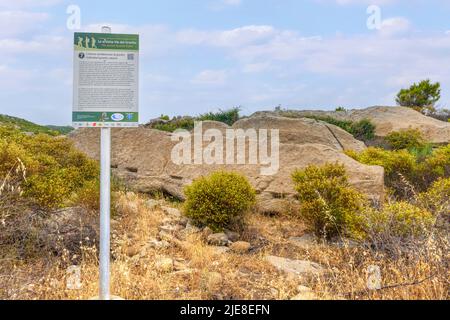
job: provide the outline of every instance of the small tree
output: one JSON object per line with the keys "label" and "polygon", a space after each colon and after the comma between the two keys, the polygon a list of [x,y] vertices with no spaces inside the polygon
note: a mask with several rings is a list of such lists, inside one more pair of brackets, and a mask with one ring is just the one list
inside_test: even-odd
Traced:
{"label": "small tree", "polygon": [[441,90],[439,81],[433,84],[429,79],[421,81],[419,84],[414,83],[409,89],[403,89],[398,93],[396,101],[398,105],[406,107],[417,108],[422,112],[426,110],[433,110],[436,102],[440,100],[441,94]]}

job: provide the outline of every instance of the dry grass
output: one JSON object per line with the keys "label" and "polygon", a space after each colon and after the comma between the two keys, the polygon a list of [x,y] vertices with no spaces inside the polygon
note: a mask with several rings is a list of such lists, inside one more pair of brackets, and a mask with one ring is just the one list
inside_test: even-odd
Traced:
{"label": "dry grass", "polygon": [[[448,299],[449,277],[448,259],[449,255],[447,234],[443,237],[436,237],[428,243],[412,253],[400,255],[394,259],[386,254],[362,248],[316,246],[307,250],[295,247],[287,241],[290,237],[304,235],[304,226],[286,217],[270,217],[253,214],[248,220],[249,226],[243,235],[244,240],[251,242],[255,249],[251,254],[240,255],[231,253],[221,254],[216,252],[215,248],[206,245],[199,235],[190,235],[183,241],[175,241],[176,245],[167,249],[144,249],[149,240],[157,236],[159,227],[167,217],[160,208],[152,209],[148,208],[145,197],[129,193],[119,195],[117,206],[118,217],[113,223],[112,249],[113,253],[111,286],[113,294],[129,299],[289,299],[296,295],[298,285],[311,287],[319,299]],[[73,260],[68,253],[58,257],[48,256],[32,260],[24,260],[3,257],[0,261],[0,299],[87,299],[98,295],[98,262],[96,249],[83,247],[79,266],[81,270],[81,289],[73,290],[67,288],[68,275],[67,270]],[[264,257],[268,254],[318,262],[330,270],[326,275],[319,277],[301,277],[290,276],[278,271],[265,262]],[[367,269],[371,264],[381,267],[384,289],[370,292],[367,287]],[[160,257],[170,257],[183,266],[185,271],[169,272],[159,271],[154,264]],[[217,280],[217,273],[222,276]]]}

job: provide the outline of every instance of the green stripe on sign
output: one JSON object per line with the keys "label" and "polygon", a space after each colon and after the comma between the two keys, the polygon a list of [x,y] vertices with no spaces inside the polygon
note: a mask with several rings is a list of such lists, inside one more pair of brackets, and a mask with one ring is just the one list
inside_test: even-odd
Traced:
{"label": "green stripe on sign", "polygon": [[138,112],[73,112],[72,117],[72,122],[107,122],[128,123],[135,123],[139,122],[139,116]]}
{"label": "green stripe on sign", "polygon": [[91,33],[74,33],[74,44],[76,49],[81,51],[86,50],[118,50],[139,51],[139,35],[121,34],[92,33]]}

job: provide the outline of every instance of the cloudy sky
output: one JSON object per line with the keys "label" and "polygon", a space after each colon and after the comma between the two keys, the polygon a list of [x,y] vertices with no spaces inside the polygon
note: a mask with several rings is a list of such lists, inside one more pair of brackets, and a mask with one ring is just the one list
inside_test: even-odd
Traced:
{"label": "cloudy sky", "polygon": [[[247,114],[260,110],[272,109],[279,105],[288,108],[333,109],[337,107],[360,108],[375,105],[394,105],[396,93],[403,87],[425,78],[441,82],[443,87],[442,106],[450,106],[450,0],[175,0],[129,1],[0,0],[0,113],[23,117],[42,124],[70,124],[72,103],[72,39],[74,30],[67,28],[68,5],[78,5],[81,13],[81,30],[99,32],[101,25],[108,24],[118,33],[139,33],[141,37],[141,83],[140,98],[141,122],[161,115],[195,114],[238,106]],[[380,25],[373,24],[374,5],[378,6],[381,16]]]}

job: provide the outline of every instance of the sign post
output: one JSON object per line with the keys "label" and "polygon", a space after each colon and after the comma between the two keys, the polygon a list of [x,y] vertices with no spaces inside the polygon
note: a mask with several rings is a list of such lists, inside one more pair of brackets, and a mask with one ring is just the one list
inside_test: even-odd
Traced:
{"label": "sign post", "polygon": [[72,122],[74,127],[101,128],[101,139],[100,162],[101,167],[100,180],[100,241],[99,264],[99,300],[111,300],[110,285],[110,231],[111,185],[110,181],[111,159],[111,128],[139,127],[138,100],[139,35],[111,34],[110,27],[102,27],[102,33],[75,33],[74,40],[75,49],[74,60],[74,92]]}

